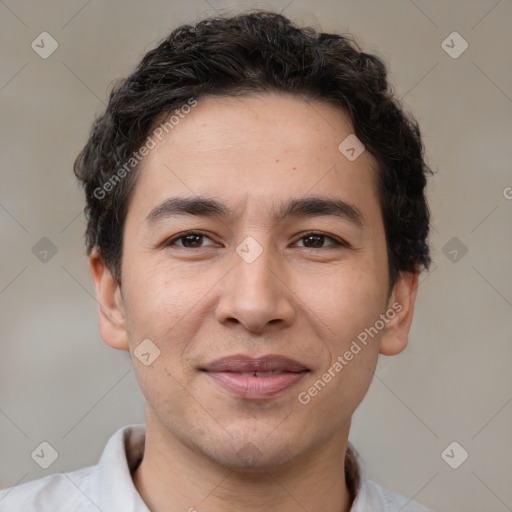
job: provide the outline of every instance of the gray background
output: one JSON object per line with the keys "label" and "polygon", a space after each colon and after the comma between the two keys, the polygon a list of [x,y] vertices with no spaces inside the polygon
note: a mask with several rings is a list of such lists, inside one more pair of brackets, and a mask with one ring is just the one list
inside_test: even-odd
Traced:
{"label": "gray background", "polygon": [[[381,357],[371,390],[354,417],[351,439],[366,459],[371,479],[440,511],[512,511],[512,372],[512,274],[509,267],[512,250],[512,120],[512,0],[448,1],[274,1],[270,2],[215,0],[129,2],[86,0],[44,2],[0,0],[0,97],[1,119],[0,229],[1,234],[0,287],[1,356],[0,361],[0,487],[6,487],[58,471],[67,471],[95,463],[110,435],[121,426],[143,421],[143,401],[127,354],[106,347],[97,330],[97,305],[83,245],[83,196],[72,175],[72,161],[85,142],[93,118],[102,111],[113,80],[126,75],[144,54],[177,25],[220,12],[234,14],[251,7],[277,9],[297,21],[330,31],[353,33],[366,51],[378,53],[386,62],[398,96],[415,115],[423,131],[429,164],[436,173],[428,191],[433,217],[432,245],[434,265],[421,279],[409,347],[397,357]],[[40,469],[30,455],[42,441],[48,441],[60,455],[47,470]],[[43,30],[50,33],[60,46],[44,60],[30,46]],[[440,455],[455,440],[470,454],[458,469],[452,469]],[[448,55],[440,44],[455,30],[470,44],[456,60]],[[58,252],[44,255],[37,243],[43,236],[51,240]],[[452,461],[460,461],[461,447],[449,453]]]}

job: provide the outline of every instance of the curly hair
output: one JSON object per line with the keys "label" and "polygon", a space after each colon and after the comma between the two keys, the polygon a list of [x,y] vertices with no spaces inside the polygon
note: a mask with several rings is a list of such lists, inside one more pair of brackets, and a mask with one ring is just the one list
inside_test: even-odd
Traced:
{"label": "curly hair", "polygon": [[163,114],[168,116],[188,102],[208,96],[229,96],[279,92],[297,95],[308,100],[320,100],[342,108],[350,116],[355,134],[378,163],[378,194],[386,235],[390,288],[395,283],[401,271],[420,272],[422,267],[428,269],[431,262],[427,240],[430,214],[424,191],[430,169],[424,161],[424,149],[418,124],[401,106],[387,80],[387,70],[382,60],[375,55],[363,52],[353,37],[319,32],[310,27],[299,27],[282,15],[266,11],[252,11],[238,16],[208,18],[194,25],[181,25],[144,56],[132,74],[118,83],[111,92],[105,112],[94,122],[89,139],[75,161],[74,172],[85,188],[87,226],[85,236],[88,255],[95,247],[117,282],[121,284],[123,229],[130,198],[137,179],[137,166],[114,183],[111,177],[131,159]]}

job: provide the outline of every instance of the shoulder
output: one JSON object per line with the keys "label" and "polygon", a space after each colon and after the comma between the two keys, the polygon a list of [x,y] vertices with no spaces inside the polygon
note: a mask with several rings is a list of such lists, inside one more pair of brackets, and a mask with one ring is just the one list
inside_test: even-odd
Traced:
{"label": "shoulder", "polygon": [[349,484],[355,497],[351,510],[351,512],[434,512],[413,500],[387,490],[368,478],[366,465],[362,457],[353,444],[349,441],[347,447],[345,463],[346,477]]}
{"label": "shoulder", "polygon": [[132,425],[119,429],[109,440],[97,464],[73,471],[56,473],[0,491],[0,512],[96,512],[100,510],[107,512],[122,510],[139,510],[148,511],[133,484],[131,472],[141,459],[144,448],[145,430],[143,425]]}
{"label": "shoulder", "polygon": [[57,510],[64,512],[80,510],[84,512],[97,511],[97,507],[90,501],[81,489],[86,489],[91,474],[95,466],[85,468],[66,473],[56,473],[6,489],[0,491],[0,512],[48,512]]}
{"label": "shoulder", "polygon": [[[410,498],[392,492],[382,487],[369,479],[367,482],[367,500],[368,510],[382,510],[382,512],[433,512],[429,509]],[[376,508],[380,506],[383,508]]]}

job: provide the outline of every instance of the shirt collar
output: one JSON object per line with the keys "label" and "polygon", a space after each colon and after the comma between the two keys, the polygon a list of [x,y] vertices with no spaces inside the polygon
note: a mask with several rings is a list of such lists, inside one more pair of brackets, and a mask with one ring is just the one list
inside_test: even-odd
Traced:
{"label": "shirt collar", "polygon": [[345,458],[345,475],[347,486],[351,494],[354,498],[350,512],[364,512],[367,508],[368,477],[366,465],[360,454],[352,443],[348,440]]}
{"label": "shirt collar", "polygon": [[132,474],[141,462],[145,445],[145,424],[137,424],[121,428],[110,438],[101,456],[95,475],[97,481],[90,484],[93,489],[99,489],[101,494],[94,500],[97,506],[104,512],[116,512],[120,510],[128,512],[150,512],[142,499],[135,486],[132,479]]}

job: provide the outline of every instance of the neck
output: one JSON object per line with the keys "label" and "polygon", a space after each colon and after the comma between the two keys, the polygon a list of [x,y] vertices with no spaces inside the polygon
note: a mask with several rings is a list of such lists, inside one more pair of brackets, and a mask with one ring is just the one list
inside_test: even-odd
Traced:
{"label": "neck", "polygon": [[150,414],[146,414],[146,440],[144,458],[133,475],[134,485],[151,512],[180,512],[185,511],[234,512],[242,509],[252,512],[262,512],[271,509],[287,512],[302,510],[322,510],[326,512],[349,512],[352,500],[345,479],[345,457],[349,426],[338,436],[311,450],[312,453],[281,467],[265,470],[239,471],[223,467],[185,445],[172,435]]}

